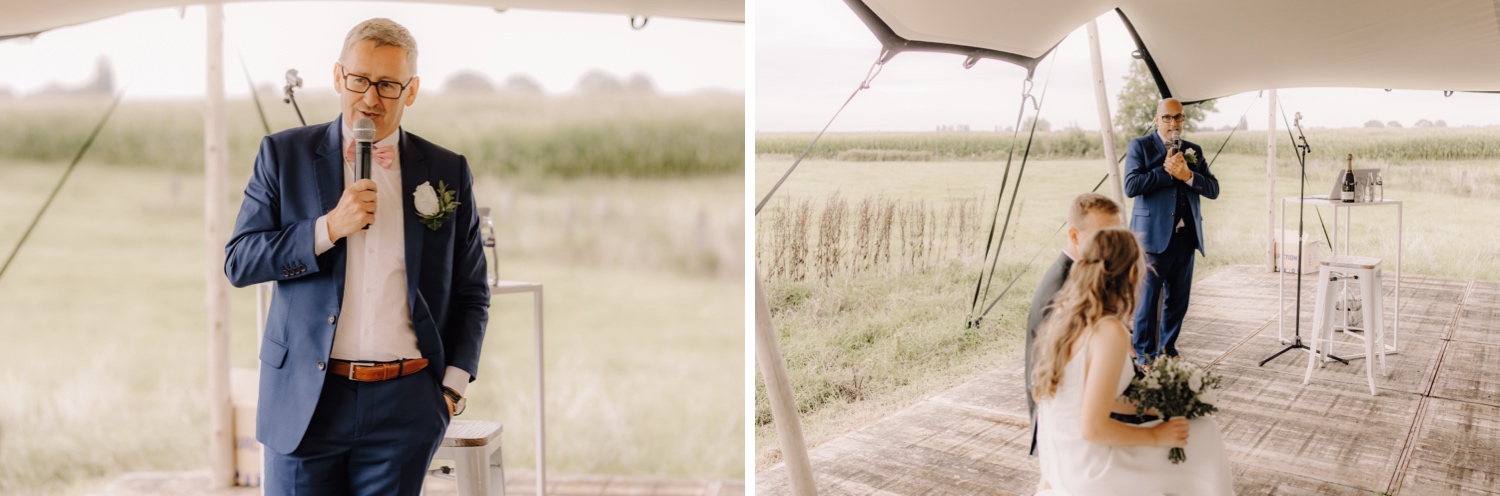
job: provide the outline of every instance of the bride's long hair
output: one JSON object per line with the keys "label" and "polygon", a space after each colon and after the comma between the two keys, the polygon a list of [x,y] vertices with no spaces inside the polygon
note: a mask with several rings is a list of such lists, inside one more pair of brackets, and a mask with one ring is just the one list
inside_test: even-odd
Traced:
{"label": "bride's long hair", "polygon": [[1142,251],[1134,233],[1124,228],[1108,228],[1097,231],[1081,248],[1078,260],[1073,264],[1066,282],[1055,296],[1050,315],[1039,331],[1033,368],[1033,397],[1039,400],[1054,396],[1073,346],[1086,331],[1102,318],[1113,315],[1124,323],[1130,322],[1136,306],[1138,285],[1145,269]]}

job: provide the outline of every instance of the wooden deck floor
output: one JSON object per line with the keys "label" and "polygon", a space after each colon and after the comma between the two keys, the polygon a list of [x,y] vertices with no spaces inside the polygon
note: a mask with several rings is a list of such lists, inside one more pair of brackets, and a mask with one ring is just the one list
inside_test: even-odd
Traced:
{"label": "wooden deck floor", "polygon": [[[633,476],[602,476],[554,475],[549,473],[546,492],[547,496],[741,496],[745,493],[744,480],[704,480]],[[144,472],[125,474],[90,496],[259,496],[261,488],[236,488],[217,491],[204,491],[209,477],[207,472]],[[529,473],[517,473],[506,477],[506,494],[510,496],[530,496],[535,494],[535,477]],[[458,494],[453,482],[435,478],[428,478],[425,489],[427,496],[449,496]]]}
{"label": "wooden deck floor", "polygon": [[[1277,336],[1277,276],[1257,267],[1233,267],[1197,283],[1178,347],[1187,359],[1212,366],[1224,379],[1218,421],[1224,434],[1239,495],[1455,495],[1500,494],[1500,283],[1408,276],[1402,281],[1400,354],[1387,356],[1388,377],[1378,380],[1379,396],[1370,396],[1361,359],[1316,370],[1309,386],[1301,383],[1306,364],[1305,352],[1290,352],[1261,368],[1256,363],[1282,348]],[[1029,437],[1021,362],[1017,360],[854,432],[815,447],[810,453],[820,494],[967,494],[1030,495],[1038,479],[1036,461],[1025,454]],[[756,474],[756,492],[769,495],[791,493],[783,465]],[[1304,286],[1303,336],[1311,319],[1312,286]],[[1394,294],[1394,280],[1387,275],[1386,294]],[[1387,327],[1395,304],[1387,298]],[[1287,311],[1286,334],[1292,334],[1291,314]],[[1340,348],[1356,355],[1357,345]]]}

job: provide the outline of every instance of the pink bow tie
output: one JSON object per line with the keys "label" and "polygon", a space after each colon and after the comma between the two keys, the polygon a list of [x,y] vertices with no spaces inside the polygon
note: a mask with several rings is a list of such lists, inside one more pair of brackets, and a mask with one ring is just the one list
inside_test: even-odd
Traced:
{"label": "pink bow tie", "polygon": [[[394,153],[394,145],[386,146],[373,146],[373,160],[383,168],[389,169],[393,163]],[[356,142],[351,140],[345,150],[344,157],[347,162],[353,163],[355,160],[355,154],[354,147]]]}

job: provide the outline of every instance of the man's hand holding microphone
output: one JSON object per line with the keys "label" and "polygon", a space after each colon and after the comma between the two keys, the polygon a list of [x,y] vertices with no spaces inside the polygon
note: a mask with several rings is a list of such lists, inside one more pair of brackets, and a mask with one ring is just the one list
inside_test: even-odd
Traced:
{"label": "man's hand holding microphone", "polygon": [[335,242],[340,239],[361,231],[367,230],[374,220],[377,206],[377,189],[375,183],[370,179],[372,146],[375,130],[374,122],[367,118],[359,118],[353,125],[355,141],[355,162],[360,172],[360,179],[344,190],[336,207],[327,214],[327,224],[330,241]]}

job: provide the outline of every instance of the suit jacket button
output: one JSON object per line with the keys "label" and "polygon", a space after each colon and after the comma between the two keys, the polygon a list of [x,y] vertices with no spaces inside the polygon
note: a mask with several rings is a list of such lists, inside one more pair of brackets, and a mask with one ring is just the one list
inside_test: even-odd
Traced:
{"label": "suit jacket button", "polygon": [[333,324],[336,322],[336,318],[333,314],[328,317],[328,322],[329,324]]}
{"label": "suit jacket button", "polygon": [[325,362],[323,361],[319,361],[318,360],[317,365],[318,370],[324,370],[325,368]]}

